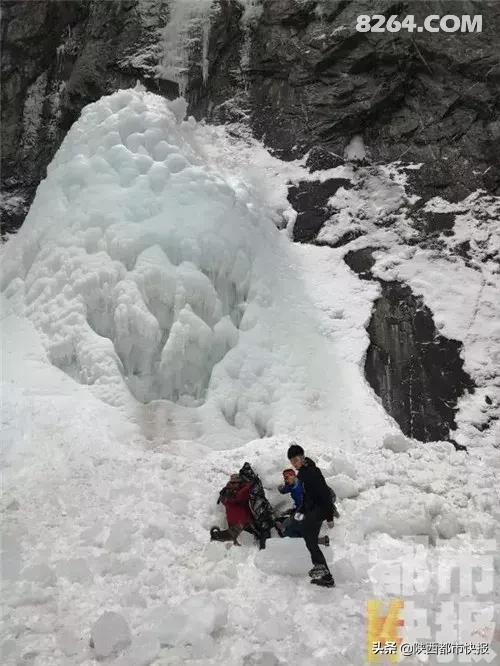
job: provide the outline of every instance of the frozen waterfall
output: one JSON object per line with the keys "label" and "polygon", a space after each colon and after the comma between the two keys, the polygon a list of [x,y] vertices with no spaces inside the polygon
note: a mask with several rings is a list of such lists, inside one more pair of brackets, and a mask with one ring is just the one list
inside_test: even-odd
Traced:
{"label": "frozen waterfall", "polygon": [[207,151],[206,129],[191,118],[184,121],[185,102],[180,98],[172,103],[140,89],[118,92],[87,107],[66,137],[50,168],[21,231],[12,240],[4,262],[3,289],[40,331],[51,362],[80,383],[89,384],[100,398],[113,405],[129,405],[132,395],[138,403],[148,404],[148,418],[155,420],[169,402],[169,412],[191,423],[205,417],[217,443],[272,435],[277,429],[290,431],[308,421],[312,408],[321,411],[329,429],[330,379],[338,372],[320,335],[285,233],[278,231],[269,210],[246,182],[222,173],[212,147]]}

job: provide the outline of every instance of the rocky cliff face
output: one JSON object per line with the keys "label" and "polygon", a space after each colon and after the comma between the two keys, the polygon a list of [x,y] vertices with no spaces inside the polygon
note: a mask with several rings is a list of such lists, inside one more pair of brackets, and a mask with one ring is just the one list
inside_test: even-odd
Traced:
{"label": "rocky cliff face", "polygon": [[[500,136],[498,91],[500,79],[499,45],[500,17],[497,4],[492,2],[389,1],[359,2],[294,2],[278,0],[264,4],[264,11],[253,33],[252,54],[248,74],[251,84],[250,98],[258,112],[253,123],[271,145],[291,153],[308,149],[314,144],[321,144],[342,156],[349,135],[362,134],[373,161],[390,162],[396,160],[424,162],[426,167],[419,175],[418,188],[429,194],[438,189],[447,199],[461,197],[478,185],[498,191],[500,181],[497,143]],[[357,14],[413,14],[420,25],[428,14],[483,14],[484,31],[480,34],[416,33],[360,33],[355,30]]]}
{"label": "rocky cliff face", "polygon": [[[129,87],[139,80],[149,89],[171,98],[183,92],[195,117],[246,126],[285,160],[309,153],[308,164],[312,172],[344,164],[345,149],[355,136],[367,148],[360,161],[367,167],[397,161],[423,164],[407,174],[414,198],[410,207],[418,232],[409,242],[423,246],[452,230],[455,215],[428,210],[425,203],[437,196],[456,203],[478,188],[500,195],[500,59],[500,13],[496,2],[468,0],[410,0],[399,2],[384,0],[122,0],[107,3],[98,0],[2,0],[2,192],[4,232],[18,229],[50,160],[84,105],[121,87]],[[403,341],[384,322],[394,302],[407,303],[410,312],[423,311],[405,285],[395,290],[386,286],[369,329],[373,341],[368,372],[388,411],[403,425],[409,419],[408,385],[391,372],[383,354],[374,354],[373,349],[391,348],[403,364],[422,356],[424,349],[412,334]],[[328,203],[337,190],[353,187],[347,179],[331,178],[324,182],[295,184],[289,196],[299,214],[294,230],[294,240],[345,246],[364,234],[355,223],[331,240],[320,235],[325,223],[335,212]],[[419,25],[428,14],[483,15],[483,33],[357,33],[356,17],[361,14],[412,14]],[[422,440],[444,435],[454,421],[438,408],[443,392],[426,379],[421,388],[429,398],[419,409],[421,420],[431,425],[415,432]],[[457,381],[457,394],[469,383],[462,378]],[[458,346],[449,352],[459,359]]]}
{"label": "rocky cliff face", "polygon": [[[182,87],[195,115],[217,121],[247,120],[253,131],[284,157],[301,155],[318,145],[341,157],[352,135],[362,135],[372,161],[383,162],[398,160],[425,163],[415,178],[415,188],[424,201],[437,193],[455,202],[479,186],[498,194],[500,186],[499,153],[500,13],[495,2],[409,0],[405,2],[353,0],[149,0],[118,0],[112,3],[95,0],[3,0],[2,5],[2,190],[7,203],[5,229],[18,227],[49,161],[83,106],[120,87],[133,86],[138,79],[149,88],[173,98]],[[413,14],[418,24],[429,14],[483,14],[483,33],[357,33],[355,27],[359,13]]]}
{"label": "rocky cliff face", "polygon": [[[424,304],[422,298],[416,297],[408,287],[396,281],[380,281],[381,295],[375,302],[371,320],[368,327],[370,342],[365,361],[365,375],[371,386],[381,398],[385,408],[395,418],[406,435],[423,441],[449,439],[450,430],[456,429],[455,414],[458,398],[466,391],[474,391],[474,384],[463,368],[463,361],[460,357],[461,346],[459,342],[440,335],[434,323],[431,311]],[[372,256],[373,248],[367,247],[360,250],[348,252],[344,258],[349,267],[364,280],[374,280],[371,270],[375,262]]]}
{"label": "rocky cliff face", "polygon": [[474,384],[463,369],[463,361],[460,357],[461,343],[443,336],[436,330],[430,310],[424,306],[422,299],[414,296],[409,288],[398,283],[381,281],[382,295],[376,302],[368,330],[371,342],[367,352],[365,367],[366,376],[371,386],[381,398],[385,408],[398,422],[403,432],[409,436],[423,441],[446,440],[455,426],[455,412],[457,401],[464,391],[474,389]]}
{"label": "rocky cliff face", "polygon": [[49,163],[69,128],[85,105],[114,90],[136,84],[137,74],[133,68],[121,63],[133,44],[144,46],[157,37],[153,32],[166,22],[166,3],[151,3],[153,7],[157,5],[151,31],[141,16],[137,2],[123,0],[116,2],[30,0],[25,2],[5,0],[2,4],[2,159],[3,226],[5,231],[13,230],[20,225]]}

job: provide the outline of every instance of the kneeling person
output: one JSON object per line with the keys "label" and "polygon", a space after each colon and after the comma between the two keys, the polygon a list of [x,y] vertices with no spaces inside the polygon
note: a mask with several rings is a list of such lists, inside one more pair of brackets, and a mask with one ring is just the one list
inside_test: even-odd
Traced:
{"label": "kneeling person", "polygon": [[232,541],[236,545],[240,545],[236,539],[244,529],[253,533],[252,524],[254,520],[249,504],[250,495],[252,484],[242,480],[238,474],[232,474],[229,481],[225,487],[220,493],[218,501],[224,504],[228,526],[228,530],[221,530],[217,527],[210,528],[211,540],[224,541]]}

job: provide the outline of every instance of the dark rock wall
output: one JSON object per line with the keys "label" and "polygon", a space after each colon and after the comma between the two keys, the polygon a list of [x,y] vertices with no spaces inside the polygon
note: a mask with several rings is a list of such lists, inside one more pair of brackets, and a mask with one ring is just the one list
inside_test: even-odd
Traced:
{"label": "dark rock wall", "polygon": [[7,201],[3,208],[2,231],[12,231],[20,226],[40,181],[45,177],[46,169],[69,128],[77,118],[85,105],[120,88],[133,86],[139,78],[151,88],[174,95],[177,87],[153,80],[146,66],[139,71],[127,64],[127,55],[157,39],[156,31],[167,22],[168,12],[166,0],[158,0],[151,23],[154,29],[149,29],[138,11],[137,0],[104,1],[84,0],[2,0],[2,72],[1,161],[2,193]]}
{"label": "dark rock wall", "polygon": [[[343,0],[298,3],[288,0],[274,0],[264,3],[264,12],[253,33],[251,62],[247,75],[250,82],[250,96],[255,110],[254,126],[267,142],[287,155],[303,151],[318,143],[341,155],[349,135],[362,134],[374,161],[390,162],[398,159],[425,163],[425,167],[416,174],[417,189],[432,196],[438,193],[449,199],[459,200],[478,185],[498,193],[500,189],[500,96],[500,11],[497,1],[409,0],[405,2],[379,0],[347,2]],[[356,18],[359,13],[392,15],[413,14],[420,25],[428,14],[483,14],[483,33],[406,32],[359,33],[355,31]]]}
{"label": "dark rock wall", "polygon": [[289,188],[288,199],[297,213],[297,217],[293,232],[293,240],[300,242],[310,242],[314,240],[327,219],[331,216],[331,209],[327,206],[328,199],[341,187],[348,188],[352,186],[349,180],[340,178],[331,178],[323,182],[315,181],[303,181]]}
{"label": "dark rock wall", "polygon": [[406,435],[424,441],[448,439],[455,426],[455,416],[457,400],[465,390],[473,390],[473,383],[463,369],[463,361],[460,357],[461,343],[439,335],[434,325],[432,314],[419,297],[415,297],[409,288],[397,282],[381,282],[382,296],[375,302],[373,314],[368,329],[371,343],[368,349],[365,364],[365,374],[371,386],[380,397],[385,408],[396,420]]}
{"label": "dark rock wall", "polygon": [[[424,304],[422,298],[414,295],[409,287],[398,282],[378,280],[381,286],[381,295],[375,302],[368,330],[370,342],[365,361],[365,376],[375,392],[379,395],[386,410],[398,423],[406,436],[425,441],[448,440],[456,427],[455,418],[457,400],[466,391],[474,391],[474,383],[463,369],[463,360],[460,355],[462,344],[458,341],[441,336],[435,326],[431,311]],[[374,261],[372,256],[373,248],[368,248],[347,253],[344,259],[350,268],[365,280],[374,279],[371,272]]]}
{"label": "dark rock wall", "polygon": [[86,14],[87,7],[79,3],[70,2],[50,3],[37,1],[30,3],[2,2],[2,85],[1,89],[2,105],[1,117],[2,159],[2,194],[6,197],[16,197],[3,215],[3,228],[7,230],[15,229],[23,219],[41,176],[39,165],[49,163],[64,134],[57,129],[55,102],[60,93],[57,73],[60,63],[57,56],[57,48],[60,43],[60,36]]}

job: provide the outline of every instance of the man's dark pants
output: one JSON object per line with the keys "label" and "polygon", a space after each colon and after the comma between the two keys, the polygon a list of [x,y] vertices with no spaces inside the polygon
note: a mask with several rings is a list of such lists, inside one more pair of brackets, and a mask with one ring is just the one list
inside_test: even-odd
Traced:
{"label": "man's dark pants", "polygon": [[324,519],[324,515],[316,510],[314,510],[304,515],[301,528],[303,537],[306,545],[310,553],[312,562],[315,565],[322,565],[327,566],[325,558],[319,546],[318,541],[320,530]]}

